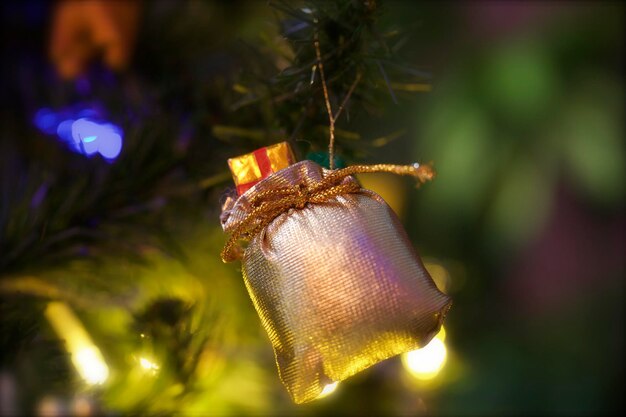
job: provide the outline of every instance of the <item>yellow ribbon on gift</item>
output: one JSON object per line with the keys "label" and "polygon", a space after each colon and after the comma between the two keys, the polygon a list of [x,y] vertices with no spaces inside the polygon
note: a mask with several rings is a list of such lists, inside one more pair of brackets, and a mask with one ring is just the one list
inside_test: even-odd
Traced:
{"label": "yellow ribbon on gift", "polygon": [[239,259],[242,251],[238,244],[239,239],[250,239],[266,227],[276,217],[292,208],[303,209],[307,203],[321,203],[339,195],[359,192],[361,188],[359,184],[355,182],[342,183],[342,179],[355,174],[384,172],[415,177],[420,185],[434,178],[435,172],[430,163],[422,165],[417,164],[411,165],[378,164],[370,165],[355,165],[332,171],[321,180],[310,185],[300,184],[294,186],[272,189],[259,192],[250,196],[249,202],[253,210],[231,228],[232,232],[221,253],[221,257],[224,262],[229,262]]}

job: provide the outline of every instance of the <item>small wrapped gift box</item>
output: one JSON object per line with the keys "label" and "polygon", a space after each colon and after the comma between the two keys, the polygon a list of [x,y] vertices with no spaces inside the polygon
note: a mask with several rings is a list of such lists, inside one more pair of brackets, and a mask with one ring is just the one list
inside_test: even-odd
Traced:
{"label": "small wrapped gift box", "polygon": [[261,148],[253,152],[240,156],[234,158],[228,159],[228,164],[233,176],[238,195],[241,195],[260,181],[272,174],[281,170],[295,163],[295,159],[292,151],[287,142],[282,142],[277,144]]}

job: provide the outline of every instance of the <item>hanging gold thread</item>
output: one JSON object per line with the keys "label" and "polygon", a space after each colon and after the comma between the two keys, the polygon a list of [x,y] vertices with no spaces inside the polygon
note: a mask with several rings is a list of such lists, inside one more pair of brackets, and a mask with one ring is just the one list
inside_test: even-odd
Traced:
{"label": "hanging gold thread", "polygon": [[[314,37],[314,45],[316,56],[317,64],[316,64],[320,74],[325,104],[329,120],[329,144],[328,148],[329,152],[329,167],[332,171],[334,168],[334,153],[335,131],[335,124],[345,107],[349,99],[354,91],[362,76],[360,72],[358,72],[354,81],[346,94],[336,113],[334,115],[331,105],[329,95],[321,53],[319,38],[318,27],[317,29],[318,20],[314,19],[315,24]],[[312,74],[312,83],[314,79],[315,71]]]}
{"label": "hanging gold thread", "polygon": [[321,203],[339,195],[359,192],[362,188],[355,182],[341,183],[345,177],[359,173],[387,172],[399,175],[407,175],[416,178],[419,185],[434,178],[435,172],[430,164],[420,165],[406,165],[377,164],[373,165],[355,165],[332,171],[321,180],[311,185],[301,184],[290,187],[279,188],[263,191],[252,195],[249,201],[253,209],[240,221],[232,227],[232,232],[221,253],[221,257],[224,262],[231,262],[241,257],[241,250],[238,244],[239,239],[250,239],[267,226],[274,218],[292,208],[303,209],[307,203]]}

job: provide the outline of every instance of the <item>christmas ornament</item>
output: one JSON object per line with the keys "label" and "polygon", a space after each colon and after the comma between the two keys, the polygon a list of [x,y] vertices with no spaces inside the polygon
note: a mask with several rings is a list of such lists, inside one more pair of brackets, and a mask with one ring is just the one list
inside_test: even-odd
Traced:
{"label": "christmas ornament", "polygon": [[[227,198],[220,218],[224,231],[230,235],[222,253],[225,263],[241,258],[245,284],[273,346],[280,377],[295,402],[302,403],[316,399],[326,385],[343,380],[384,359],[425,346],[438,331],[451,304],[450,298],[438,290],[409,241],[397,217],[380,196],[360,186],[352,175],[357,173],[384,172],[414,176],[421,184],[435,175],[429,165],[400,166],[383,164],[328,170],[309,160],[291,164],[284,151],[277,161],[268,147],[253,154],[264,155],[276,166],[289,165],[276,172],[261,169],[262,159],[244,157],[247,163],[229,163],[236,179],[244,171],[261,173],[255,184],[240,195]],[[245,250],[238,243],[240,239],[250,240]]]}

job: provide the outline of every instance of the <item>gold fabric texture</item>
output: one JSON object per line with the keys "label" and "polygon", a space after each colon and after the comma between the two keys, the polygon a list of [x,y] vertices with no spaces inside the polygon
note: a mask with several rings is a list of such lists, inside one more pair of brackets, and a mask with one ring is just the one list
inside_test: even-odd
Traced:
{"label": "gold fabric texture", "polygon": [[[292,208],[276,217],[262,230],[253,236],[242,257],[244,281],[274,349],[280,377],[296,404],[316,399],[327,384],[345,379],[381,360],[425,346],[438,331],[451,304],[450,298],[438,290],[425,269],[395,214],[376,193],[361,188],[349,187],[357,191],[332,197],[323,203],[308,203],[302,208]],[[263,180],[237,199],[227,199],[221,217],[223,229],[228,233],[253,209],[250,200],[256,193],[302,184],[314,184],[330,173],[311,161],[301,161]],[[346,177],[343,183],[356,183],[354,177]]]}

